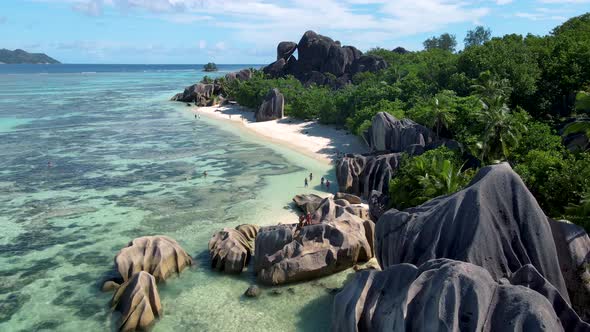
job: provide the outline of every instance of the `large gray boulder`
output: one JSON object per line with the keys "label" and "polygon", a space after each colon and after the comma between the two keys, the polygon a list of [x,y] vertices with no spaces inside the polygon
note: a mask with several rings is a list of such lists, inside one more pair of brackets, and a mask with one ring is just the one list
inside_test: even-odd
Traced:
{"label": "large gray boulder", "polygon": [[286,59],[282,58],[281,58],[276,61],[264,67],[263,70],[264,74],[268,75],[272,77],[279,77],[283,75],[284,73],[284,67],[285,67],[287,63]]}
{"label": "large gray boulder", "polygon": [[570,297],[572,305],[577,311],[580,316],[586,321],[590,321],[590,238],[583,228],[567,221],[558,221],[550,220],[553,236],[559,259],[560,266]]}
{"label": "large gray boulder", "polygon": [[317,195],[313,194],[302,194],[296,195],[293,199],[293,201],[298,208],[304,213],[311,213],[315,212],[322,202],[323,198]]}
{"label": "large gray boulder", "polygon": [[297,43],[288,41],[283,41],[278,44],[277,49],[277,60],[283,59],[287,61],[296,50],[297,48]]}
{"label": "large gray boulder", "polygon": [[235,228],[226,228],[214,234],[210,240],[208,245],[211,262],[211,267],[219,271],[231,274],[239,274],[247,266],[254,251],[254,242],[259,230],[259,226],[255,225],[245,224],[240,225]]}
{"label": "large gray boulder", "polygon": [[488,270],[494,280],[509,277],[525,264],[530,264],[559,291],[565,300],[569,302],[569,297],[561,270],[551,228],[545,215],[535,199],[520,178],[507,163],[482,168],[474,178],[468,187],[454,194],[438,197],[419,206],[401,211],[393,209],[386,212],[376,223],[376,257],[383,268],[403,263],[419,265],[429,260],[439,258],[447,258],[476,264]]}
{"label": "large gray boulder", "polygon": [[423,147],[436,141],[436,135],[431,130],[411,120],[407,119],[400,120],[388,113],[384,112],[380,112],[373,117],[371,125],[367,131],[363,135],[366,142],[372,151],[405,152],[413,154],[420,154],[415,152],[416,146]]}
{"label": "large gray boulder", "polygon": [[255,269],[258,279],[261,283],[274,285],[307,280],[331,274],[353,266],[358,262],[365,262],[373,256],[372,222],[363,220],[351,212],[348,208],[350,204],[344,200],[335,201],[327,197],[314,214],[313,219],[314,224],[300,229],[290,226],[277,226],[270,229],[262,229],[256,239],[255,262]]}
{"label": "large gray boulder", "polygon": [[402,153],[385,153],[387,154],[367,155],[355,155],[349,154],[339,160],[336,165],[336,175],[339,187],[339,191],[349,193],[368,198],[371,192],[375,190],[382,192],[388,192],[389,182],[401,163]]}
{"label": "large gray boulder", "polygon": [[147,272],[154,276],[157,281],[161,281],[165,280],[172,275],[178,274],[193,263],[191,256],[174,240],[166,236],[161,235],[157,236],[148,236],[137,238],[132,241],[115,256],[115,266],[124,281],[131,279],[134,275],[142,271]]}
{"label": "large gray boulder", "polygon": [[269,91],[265,97],[263,102],[259,109],[255,113],[255,117],[257,122],[273,120],[280,119],[284,117],[284,103],[285,103],[283,94],[280,93],[278,89],[274,88]]}
{"label": "large gray boulder", "polygon": [[172,101],[195,102],[199,106],[207,106],[211,101],[213,94],[215,90],[215,85],[213,84],[198,83],[185,88],[183,93],[180,93],[171,98]]}
{"label": "large gray boulder", "polygon": [[557,290],[531,265],[527,264],[518,269],[510,280],[497,281],[486,269],[469,263],[446,259],[437,259],[425,262],[418,267],[410,264],[402,264],[394,265],[383,271],[365,270],[357,273],[354,277],[335,298],[333,306],[332,323],[332,330],[337,331],[517,331],[589,331],[590,326],[580,319]]}
{"label": "large gray boulder", "polygon": [[249,69],[244,69],[237,72],[235,72],[229,73],[225,75],[225,79],[228,81],[236,80],[246,81],[252,78],[252,71]]}
{"label": "large gray boulder", "polygon": [[156,279],[149,273],[142,271],[133,275],[133,277],[119,287],[116,291],[111,301],[111,307],[121,315],[119,325],[119,330],[124,331],[147,330],[162,313],[162,308],[156,284]]}
{"label": "large gray boulder", "polygon": [[[349,84],[353,75],[359,72],[368,71],[375,71],[386,68],[387,64],[384,60],[376,56],[363,56],[361,51],[352,46],[342,46],[340,42],[308,30],[303,35],[298,44],[291,42],[281,42],[277,47],[277,61],[265,67],[263,72],[274,77],[292,75],[302,82],[305,86],[315,85],[325,85],[337,89]],[[297,60],[294,54],[296,49],[298,54]]]}
{"label": "large gray boulder", "polygon": [[387,62],[381,58],[377,56],[373,55],[362,55],[352,63],[350,69],[350,73],[353,75],[357,73],[364,72],[376,72],[383,69],[387,68]]}

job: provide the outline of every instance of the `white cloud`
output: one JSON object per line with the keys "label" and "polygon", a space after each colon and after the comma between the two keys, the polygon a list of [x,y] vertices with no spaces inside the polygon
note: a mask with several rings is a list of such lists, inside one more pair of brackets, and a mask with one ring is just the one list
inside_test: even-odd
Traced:
{"label": "white cloud", "polygon": [[207,42],[204,40],[200,40],[199,43],[199,49],[205,49],[207,46]]}
{"label": "white cloud", "polygon": [[590,0],[540,0],[541,3],[552,4],[579,4],[590,3]]}
{"label": "white cloud", "polygon": [[496,4],[499,5],[504,5],[509,4],[513,2],[513,0],[496,0]]}
{"label": "white cloud", "polygon": [[[260,47],[264,45],[272,47],[280,40],[298,40],[303,32],[310,29],[341,39],[346,43],[367,47],[373,46],[384,41],[416,34],[434,32],[453,24],[469,22],[476,23],[491,12],[482,2],[470,3],[463,0],[346,0],[342,1],[330,0],[287,0],[281,1],[257,0],[70,0],[43,0],[41,1],[70,2],[79,11],[91,15],[98,15],[107,8],[117,9],[129,14],[133,11],[143,12],[155,17],[177,23],[198,23],[207,19],[208,28],[226,28],[233,31],[233,38]],[[488,0],[487,3],[506,2],[510,0]]]}

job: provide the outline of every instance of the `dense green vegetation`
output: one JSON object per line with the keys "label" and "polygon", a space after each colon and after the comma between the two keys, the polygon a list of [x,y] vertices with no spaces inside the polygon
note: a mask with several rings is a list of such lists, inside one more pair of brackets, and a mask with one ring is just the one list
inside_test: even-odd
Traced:
{"label": "dense green vegetation", "polygon": [[376,73],[362,73],[355,76],[352,84],[338,90],[315,86],[305,87],[293,77],[270,79],[258,71],[252,80],[244,82],[232,81],[226,87],[232,97],[245,106],[258,107],[265,93],[272,87],[278,87],[285,96],[287,115],[342,126],[359,135],[364,132],[377,112],[384,111],[399,117],[407,117],[432,129],[441,137],[458,140],[468,153],[458,156],[437,150],[417,157],[406,157],[391,185],[394,206],[401,208],[418,204],[437,195],[449,193],[461,188],[474,170],[462,173],[463,157],[468,154],[478,159],[481,166],[507,160],[521,176],[547,214],[556,218],[567,218],[587,226],[590,195],[590,156],[588,151],[568,151],[563,145],[561,136],[573,132],[590,133],[590,13],[569,20],[545,36],[511,34],[490,39],[491,31],[480,26],[466,34],[464,50],[455,53],[456,37],[447,33],[424,41],[425,51],[402,54],[379,48],[367,52],[382,57],[389,63],[389,67]]}

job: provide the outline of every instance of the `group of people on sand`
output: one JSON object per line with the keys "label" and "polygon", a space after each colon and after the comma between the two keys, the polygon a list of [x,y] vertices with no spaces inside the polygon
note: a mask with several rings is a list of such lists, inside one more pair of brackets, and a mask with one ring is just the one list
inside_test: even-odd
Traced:
{"label": "group of people on sand", "polygon": [[[321,177],[321,187],[323,188],[325,184],[327,190],[329,190],[331,184],[329,180],[324,178],[325,177]],[[313,179],[313,174],[311,173],[310,172],[309,177],[304,178],[304,186],[306,189],[309,185],[309,184]]]}

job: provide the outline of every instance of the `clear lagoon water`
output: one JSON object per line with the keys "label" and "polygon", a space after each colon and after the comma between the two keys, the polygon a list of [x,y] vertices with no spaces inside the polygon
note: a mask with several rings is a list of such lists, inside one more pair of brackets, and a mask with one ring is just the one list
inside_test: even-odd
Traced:
{"label": "clear lagoon water", "polygon": [[[320,190],[316,183],[309,189],[303,187],[303,179],[310,172],[333,179],[330,166],[269,142],[242,130],[238,124],[203,118],[196,120],[183,103],[168,102],[169,97],[203,77],[200,66],[161,66],[95,65],[21,66],[1,65],[0,70],[0,331],[109,331],[116,327],[108,305],[113,294],[100,292],[100,282],[113,267],[113,258],[119,250],[136,237],[161,234],[171,236],[194,258],[196,265],[178,276],[158,285],[165,315],[154,326],[154,331],[264,331],[325,330],[329,329],[332,298],[326,288],[341,287],[348,272],[310,282],[280,287],[281,295],[273,295],[268,288],[258,299],[246,299],[242,294],[256,278],[251,271],[235,276],[222,275],[209,269],[207,243],[214,231],[244,223],[270,225],[296,218],[289,203],[294,194]],[[247,67],[243,66],[222,66],[213,76]]]}

